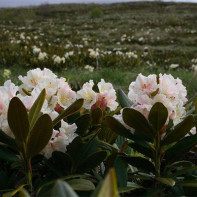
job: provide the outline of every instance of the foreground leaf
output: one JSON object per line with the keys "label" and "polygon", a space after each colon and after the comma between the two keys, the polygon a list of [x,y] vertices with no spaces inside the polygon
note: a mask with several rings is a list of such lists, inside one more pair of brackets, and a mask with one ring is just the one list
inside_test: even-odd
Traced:
{"label": "foreground leaf", "polygon": [[90,191],[95,189],[95,188],[94,184],[90,181],[85,179],[74,179],[66,182],[75,190],[78,191]]}
{"label": "foreground leaf", "polygon": [[133,138],[134,138],[132,133],[121,124],[118,120],[113,117],[109,116],[107,116],[105,120],[106,120],[107,125],[111,130],[112,131],[116,133],[117,133],[117,134],[130,139],[133,140]]}
{"label": "foreground leaf", "polygon": [[122,89],[118,89],[118,93],[117,96],[119,101],[122,108],[127,107],[131,107],[133,103],[131,101],[128,97],[123,91]]}
{"label": "foreground leaf", "polygon": [[0,142],[1,142],[7,145],[13,149],[16,150],[18,150],[18,147],[14,139],[9,136],[6,134],[1,130],[0,131]]}
{"label": "foreground leaf", "polygon": [[179,140],[185,136],[191,129],[193,126],[194,119],[192,115],[187,116],[182,122],[181,122],[177,125],[175,127],[173,131],[165,138],[164,139],[162,144],[165,145],[167,145],[174,142]]}
{"label": "foreground leaf", "polygon": [[103,182],[101,182],[94,192],[91,197],[119,197],[119,195],[117,187],[117,183],[115,171],[114,169],[110,169],[108,173]]}
{"label": "foreground leaf", "polygon": [[30,158],[36,155],[37,154],[46,146],[50,139],[52,135],[53,129],[53,124],[51,119],[49,115],[45,114],[38,119],[38,120],[33,128],[27,143],[27,156]]}
{"label": "foreground leaf", "polygon": [[83,105],[84,101],[83,99],[79,99],[77,100],[71,105],[61,113],[60,114],[58,117],[53,120],[53,124],[54,126],[58,123],[63,119],[67,117],[75,114],[79,112]]}
{"label": "foreground leaf", "polygon": [[9,126],[13,133],[17,141],[21,144],[25,143],[29,132],[29,122],[26,108],[19,98],[15,97],[10,101],[10,102],[8,110],[8,122]]}
{"label": "foreground leaf", "polygon": [[133,128],[138,131],[151,138],[154,138],[155,136],[154,130],[152,128],[144,116],[138,111],[134,109],[130,108],[125,108],[122,113],[123,119],[126,124],[132,128]]}
{"label": "foreground leaf", "polygon": [[175,181],[173,179],[169,178],[156,177],[155,179],[160,182],[166,185],[173,187],[175,185]]}
{"label": "foreground leaf", "polygon": [[78,196],[70,186],[70,185],[65,182],[61,180],[58,180],[55,184],[53,188],[51,193],[51,197],[68,197],[66,196],[71,197],[78,197]]}
{"label": "foreground leaf", "polygon": [[189,136],[182,139],[177,143],[166,151],[165,156],[165,157],[167,161],[167,163],[171,163],[182,157],[194,147],[197,143],[197,135],[192,135],[194,136]]}
{"label": "foreground leaf", "polygon": [[151,162],[144,158],[140,157],[123,156],[122,156],[119,157],[129,164],[139,169],[143,170],[147,172],[151,172],[155,173],[155,168],[153,164]]}
{"label": "foreground leaf", "polygon": [[166,122],[166,121],[168,117],[168,111],[166,107],[161,103],[158,102],[154,104],[151,109],[149,115],[149,121],[152,125],[156,131],[157,132],[159,132],[162,128]]}
{"label": "foreground leaf", "polygon": [[47,90],[43,89],[38,97],[31,108],[28,115],[30,127],[30,132],[34,126],[36,122],[39,117],[40,112],[44,103],[46,95],[46,91]]}

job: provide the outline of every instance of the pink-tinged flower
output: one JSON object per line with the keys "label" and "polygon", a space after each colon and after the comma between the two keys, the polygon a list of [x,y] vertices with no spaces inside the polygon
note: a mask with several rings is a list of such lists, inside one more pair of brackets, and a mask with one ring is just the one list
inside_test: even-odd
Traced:
{"label": "pink-tinged flower", "polygon": [[156,102],[160,102],[164,104],[168,111],[169,117],[169,119],[173,120],[176,125],[185,114],[186,114],[185,109],[183,105],[187,102],[186,94],[187,96],[186,87],[182,85],[182,81],[179,78],[175,79],[172,75],[160,74],[159,75],[158,82],[157,80],[157,76],[155,75],[150,75],[146,77],[141,74],[139,74],[135,82],[132,82],[129,87],[129,91],[128,96],[133,103],[134,103],[132,107],[133,108],[139,111],[147,118],[152,107]]}
{"label": "pink-tinged flower", "polygon": [[86,109],[90,110],[93,104],[94,105],[96,103],[97,97],[97,93],[92,89],[94,85],[94,83],[91,79],[90,81],[85,83],[82,88],[82,89],[77,92],[77,98],[80,99],[78,98],[82,98],[84,99],[84,103],[83,107]]}
{"label": "pink-tinged flower", "polygon": [[63,84],[62,85],[59,89],[57,93],[58,103],[62,108],[66,108],[70,106],[76,99],[76,93],[72,90],[71,89],[67,82],[63,82],[65,83]]}
{"label": "pink-tinged flower", "polygon": [[61,122],[61,126],[59,130],[60,131],[54,130],[51,139],[45,147],[41,152],[46,158],[50,158],[51,157],[53,152],[55,151],[59,151],[64,152],[67,150],[67,146],[74,140],[74,138],[78,136],[75,132],[77,128],[76,124],[69,125],[69,124],[62,120]]}

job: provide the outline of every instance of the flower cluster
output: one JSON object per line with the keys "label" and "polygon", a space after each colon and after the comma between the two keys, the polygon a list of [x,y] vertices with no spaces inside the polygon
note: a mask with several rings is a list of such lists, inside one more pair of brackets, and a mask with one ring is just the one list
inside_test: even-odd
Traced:
{"label": "flower cluster", "polygon": [[116,101],[116,93],[111,83],[106,83],[103,78],[97,85],[98,91],[99,92],[95,92],[93,89],[94,85],[95,85],[93,81],[91,80],[83,85],[82,89],[77,92],[77,97],[79,98],[83,98],[84,100],[84,108],[88,109],[94,109],[95,107],[99,107],[103,110],[104,110],[108,107],[109,109],[113,111],[117,108],[118,104]]}
{"label": "flower cluster", "polygon": [[[7,119],[7,115],[9,103],[12,98],[16,96],[22,101],[28,111],[30,110],[33,104],[43,89],[47,90],[46,91],[46,97],[41,112],[49,115],[53,121],[57,117],[59,112],[67,108],[78,98],[84,98],[84,108],[89,110],[99,106],[103,111],[108,107],[112,110],[116,109],[118,105],[116,101],[116,93],[111,83],[106,83],[103,79],[98,83],[97,87],[100,92],[96,92],[93,90],[94,82],[91,80],[83,85],[82,89],[77,92],[73,91],[70,87],[65,78],[59,78],[50,70],[45,68],[44,71],[38,68],[33,70],[28,71],[26,76],[19,76],[19,80],[23,83],[19,87],[14,85],[10,80],[5,82],[4,86],[0,86],[0,129],[5,132],[8,136],[14,137],[9,127]],[[61,125],[59,129],[54,131],[51,139],[43,150],[42,152],[48,159],[51,155],[54,150],[65,152],[67,146],[77,135],[75,132],[77,128],[76,124],[69,125],[68,123],[62,120]]]}
{"label": "flower cluster", "polygon": [[[129,91],[128,96],[130,100],[131,100],[133,104],[131,107],[139,111],[140,112],[147,118],[152,107],[156,102],[160,102],[164,104],[164,105],[168,110],[168,120],[173,120],[174,125],[178,124],[180,122],[181,118],[185,116],[186,115],[186,111],[185,110],[184,105],[187,101],[186,97],[187,93],[185,86],[183,86],[182,82],[179,78],[175,79],[172,75],[165,75],[159,74],[159,78],[154,74],[147,77],[142,75],[143,74],[139,74],[135,82],[132,82],[129,87]],[[120,122],[124,124],[123,120],[121,115],[115,115],[115,119],[116,117]]]}

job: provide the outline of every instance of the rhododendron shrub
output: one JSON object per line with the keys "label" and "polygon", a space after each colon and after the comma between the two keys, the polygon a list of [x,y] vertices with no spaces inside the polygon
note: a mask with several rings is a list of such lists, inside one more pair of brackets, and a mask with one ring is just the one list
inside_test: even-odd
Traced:
{"label": "rhododendron shrub", "polygon": [[11,196],[18,192],[20,195],[43,196],[64,196],[65,191],[69,196],[85,196],[101,196],[105,193],[110,193],[116,196],[120,194],[132,196],[138,195],[143,196],[148,190],[152,196],[156,189],[161,195],[187,195],[195,193],[196,183],[195,175],[197,171],[195,154],[197,142],[196,128],[197,124],[197,106],[195,97],[188,102],[186,89],[181,80],[170,75],[163,74],[144,76],[140,73],[134,82],[131,82],[127,96],[121,89],[116,93],[113,85],[102,79],[97,84],[92,80],[83,84],[77,91],[72,89],[67,79],[57,76],[50,69],[36,69],[28,71],[26,76],[19,76],[22,85],[17,86],[8,79],[0,89],[0,195],[5,193]]}

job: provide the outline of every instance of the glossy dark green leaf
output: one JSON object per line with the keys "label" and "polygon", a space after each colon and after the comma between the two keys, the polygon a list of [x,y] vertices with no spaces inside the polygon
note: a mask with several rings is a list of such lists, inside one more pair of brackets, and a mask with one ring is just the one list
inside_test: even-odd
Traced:
{"label": "glossy dark green leaf", "polygon": [[22,197],[31,197],[27,190],[24,188],[22,188],[19,192],[19,196]]}
{"label": "glossy dark green leaf", "polygon": [[0,159],[2,159],[9,162],[15,162],[20,161],[18,157],[15,155],[17,154],[7,148],[3,146],[0,146]]}
{"label": "glossy dark green leaf", "polygon": [[18,147],[14,139],[9,136],[2,131],[0,129],[0,142],[1,142],[7,145],[15,150],[18,150]]}
{"label": "glossy dark green leaf", "polygon": [[79,136],[75,138],[67,147],[67,152],[71,157],[73,160],[77,162],[77,161],[81,161],[79,159],[82,153],[83,143],[82,144],[82,140]]}
{"label": "glossy dark green leaf", "polygon": [[52,153],[52,157],[54,160],[56,168],[60,168],[61,169],[59,170],[66,171],[67,173],[70,172],[72,165],[72,160],[70,156],[66,153],[64,153],[59,151],[55,151]]}
{"label": "glossy dark green leaf", "polygon": [[70,185],[65,182],[61,180],[58,180],[55,184],[53,188],[51,193],[51,197],[68,197],[66,196],[71,197],[78,197],[78,196],[75,192],[71,187]]}
{"label": "glossy dark green leaf", "polygon": [[52,135],[53,129],[53,124],[51,119],[49,115],[45,114],[38,119],[35,125],[32,130],[27,143],[27,154],[29,158],[30,158],[37,154],[46,146],[50,139]]}
{"label": "glossy dark green leaf", "polygon": [[121,158],[117,157],[116,158],[114,162],[113,166],[115,170],[117,179],[117,183],[118,187],[125,187],[127,186],[128,176],[127,169],[127,165]]}
{"label": "glossy dark green leaf", "polygon": [[98,107],[96,108],[91,112],[92,122],[93,126],[95,124],[98,124],[102,122],[103,116],[103,110],[102,112],[101,108]]}
{"label": "glossy dark green leaf", "polygon": [[191,129],[193,126],[194,119],[192,115],[187,116],[182,122],[181,122],[177,125],[175,126],[174,130],[170,132],[168,136],[163,140],[162,145],[167,145],[169,144],[177,141],[184,137]]}
{"label": "glossy dark green leaf", "polygon": [[128,97],[124,92],[122,89],[118,89],[118,93],[117,96],[119,101],[122,108],[127,107],[131,107],[133,103],[131,101]]}
{"label": "glossy dark green leaf", "polygon": [[144,158],[140,157],[124,156],[119,157],[129,164],[133,166],[146,172],[151,172],[155,173],[155,168],[153,164],[151,162]]}
{"label": "glossy dark green leaf", "polygon": [[126,187],[118,187],[119,194],[120,193],[125,193],[138,189],[142,189],[143,187],[137,184],[132,182],[128,182]]}
{"label": "glossy dark green leaf", "polygon": [[188,161],[179,161],[175,162],[168,166],[168,168],[174,169],[182,167],[184,168],[188,167],[192,167],[194,164],[192,162]]}
{"label": "glossy dark green leaf", "polygon": [[47,90],[43,89],[38,97],[31,108],[28,115],[30,127],[30,131],[31,131],[35,124],[38,118],[39,118],[40,112],[44,103],[46,95],[46,91]]}
{"label": "glossy dark green leaf", "polygon": [[145,117],[138,111],[134,109],[130,108],[126,108],[124,109],[123,110],[123,114],[122,112],[123,119],[126,124],[132,128],[133,128],[147,136],[154,139],[155,135],[153,128],[150,125]]}
{"label": "glossy dark green leaf", "polygon": [[193,187],[197,188],[197,179],[192,179],[194,180],[188,180],[182,181],[176,184],[181,186],[184,187]]}
{"label": "glossy dark green leaf", "polygon": [[107,155],[107,152],[105,151],[100,151],[96,152],[92,154],[85,159],[86,160],[81,162],[79,167],[77,171],[81,173],[82,172],[87,172],[92,169],[93,169],[98,166],[101,162],[103,162]]}
{"label": "glossy dark green leaf", "polygon": [[150,157],[148,158],[153,158],[154,150],[150,148],[150,146],[145,143],[141,144],[135,143],[136,142],[132,143],[128,143],[130,144],[128,145],[136,151],[144,155],[145,156]]}
{"label": "glossy dark green leaf", "polygon": [[111,130],[112,131],[116,133],[117,133],[117,134],[130,139],[133,140],[134,138],[132,132],[127,129],[117,120],[113,117],[109,116],[107,116],[105,120],[107,125]]}
{"label": "glossy dark green leaf", "polygon": [[81,116],[75,121],[75,122],[77,126],[77,130],[76,133],[81,136],[84,136],[82,135],[86,134],[87,131],[91,123],[91,118],[90,114],[85,114]]}
{"label": "glossy dark green leaf", "polygon": [[156,177],[155,179],[160,182],[166,185],[173,187],[175,185],[175,181],[174,180],[170,178]]}
{"label": "glossy dark green leaf", "polygon": [[194,147],[197,143],[197,135],[193,135],[193,136],[186,137],[182,139],[177,143],[166,151],[165,157],[168,163],[171,163],[182,157]]}
{"label": "glossy dark green leaf", "polygon": [[166,121],[168,117],[168,111],[166,107],[161,103],[158,102],[154,104],[151,109],[149,115],[149,121],[153,127],[156,131],[157,132],[159,132],[162,128],[166,122]]}
{"label": "glossy dark green leaf", "polygon": [[69,181],[66,182],[75,190],[78,191],[90,191],[95,189],[95,188],[94,184],[90,181],[85,179],[73,179]]}
{"label": "glossy dark green leaf", "polygon": [[25,143],[29,132],[29,125],[28,116],[26,108],[19,98],[15,97],[10,101],[10,102],[8,110],[8,123],[17,141],[21,144]]}
{"label": "glossy dark green leaf", "polygon": [[110,169],[107,175],[104,180],[105,181],[103,181],[98,185],[96,189],[91,196],[92,197],[119,197],[119,195],[117,185],[117,181],[115,171],[112,167],[112,169]]}
{"label": "glossy dark green leaf", "polygon": [[53,124],[54,126],[63,119],[67,117],[75,114],[79,112],[83,105],[84,101],[83,99],[79,99],[75,101],[75,102],[62,112],[61,112],[59,116],[53,120]]}
{"label": "glossy dark green leaf", "polygon": [[189,167],[185,167],[181,169],[179,169],[175,172],[171,173],[173,174],[169,176],[173,177],[176,177],[181,175],[185,175],[185,174],[193,172],[197,170],[197,166],[193,166]]}

